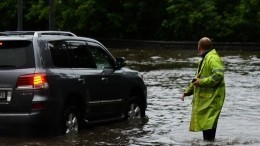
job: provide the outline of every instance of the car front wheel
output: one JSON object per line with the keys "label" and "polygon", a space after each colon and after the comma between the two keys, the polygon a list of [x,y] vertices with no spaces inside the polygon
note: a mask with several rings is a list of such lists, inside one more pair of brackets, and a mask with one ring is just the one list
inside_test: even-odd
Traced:
{"label": "car front wheel", "polygon": [[127,112],[127,118],[130,119],[142,118],[145,117],[145,112],[141,105],[141,103],[137,100],[135,100],[129,104]]}

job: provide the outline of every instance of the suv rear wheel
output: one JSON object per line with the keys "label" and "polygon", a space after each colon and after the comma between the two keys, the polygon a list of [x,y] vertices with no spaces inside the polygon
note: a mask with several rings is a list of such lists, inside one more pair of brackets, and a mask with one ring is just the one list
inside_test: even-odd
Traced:
{"label": "suv rear wheel", "polygon": [[62,122],[63,126],[63,133],[67,134],[74,133],[78,133],[81,127],[81,123],[80,119],[81,120],[79,112],[77,107],[73,105],[69,106],[65,109],[65,110]]}

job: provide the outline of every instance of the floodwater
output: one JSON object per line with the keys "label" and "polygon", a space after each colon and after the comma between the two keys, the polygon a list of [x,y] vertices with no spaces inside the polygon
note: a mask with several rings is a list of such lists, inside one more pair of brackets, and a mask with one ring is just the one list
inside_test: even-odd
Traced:
{"label": "floodwater", "polygon": [[[260,145],[260,50],[220,50],[219,53],[225,62],[226,99],[220,117],[215,142],[207,142],[203,141],[201,132],[188,132],[191,110],[191,101],[192,97],[186,97],[184,102],[179,99],[182,92],[194,75],[197,65],[198,58],[196,50],[151,50],[145,49],[141,50],[125,49],[111,49],[112,54],[116,57],[124,56],[127,60],[128,67],[141,71],[148,88],[148,99],[147,118],[133,121],[126,121],[90,127],[75,135],[48,137],[37,137],[28,135],[24,136],[6,136],[1,133],[0,140],[0,145],[95,145],[188,145],[211,145],[215,146],[220,145]],[[24,131],[16,131],[21,133]]]}

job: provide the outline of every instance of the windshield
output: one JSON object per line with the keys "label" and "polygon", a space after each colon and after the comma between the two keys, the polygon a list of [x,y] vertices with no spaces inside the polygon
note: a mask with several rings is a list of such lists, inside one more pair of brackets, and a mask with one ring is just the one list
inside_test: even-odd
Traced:
{"label": "windshield", "polygon": [[0,39],[0,69],[13,69],[30,68],[34,67],[34,58],[32,46],[32,42],[30,41],[1,41]]}

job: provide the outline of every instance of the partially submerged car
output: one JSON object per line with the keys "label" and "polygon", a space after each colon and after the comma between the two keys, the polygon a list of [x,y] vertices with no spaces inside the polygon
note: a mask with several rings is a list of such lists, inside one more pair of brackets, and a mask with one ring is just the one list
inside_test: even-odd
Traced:
{"label": "partially submerged car", "polygon": [[140,118],[145,117],[145,113],[147,105],[147,90],[141,75],[136,71],[125,68],[125,58],[114,58],[108,50],[99,42],[93,39],[83,37],[79,37],[72,33],[60,31],[47,31],[29,32],[21,31],[19,32],[6,32],[0,33],[0,125],[17,125],[40,126],[45,127],[66,133],[77,132],[87,123],[106,121],[118,119]]}

